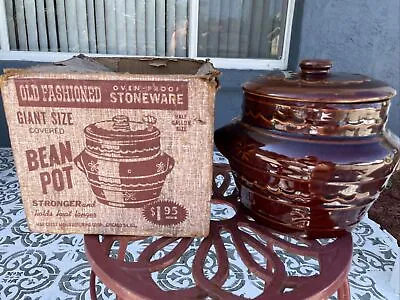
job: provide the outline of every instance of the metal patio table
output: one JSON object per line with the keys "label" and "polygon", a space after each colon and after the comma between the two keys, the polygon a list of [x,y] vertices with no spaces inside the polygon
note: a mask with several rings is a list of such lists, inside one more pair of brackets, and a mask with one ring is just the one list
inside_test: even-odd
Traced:
{"label": "metal patio table", "polygon": [[[280,234],[258,224],[239,203],[236,190],[230,195],[226,197],[226,190],[230,187],[231,179],[228,165],[216,164],[214,167],[213,204],[220,207],[224,207],[232,212],[229,217],[216,217],[218,209],[213,210],[209,236],[196,243],[193,259],[190,272],[193,279],[192,284],[182,288],[176,287],[160,288],[152,278],[152,273],[173,267],[190,248],[195,239],[189,238],[164,237],[155,240],[139,252],[135,260],[129,247],[135,242],[143,239],[144,237],[108,235],[104,236],[94,235],[86,235],[84,239],[87,258],[92,268],[90,288],[92,299],[96,299],[96,275],[109,288],[117,294],[118,299],[244,299],[240,295],[232,293],[226,283],[231,275],[229,265],[229,249],[233,249],[233,255],[243,263],[238,272],[251,273],[264,287],[256,299],[326,299],[337,291],[338,299],[345,300],[350,298],[349,284],[347,277],[352,262],[352,238],[350,232],[339,238],[327,240],[307,240]],[[288,272],[285,266],[285,252],[295,256],[307,257],[317,261],[318,272],[297,276]],[[212,256],[216,257],[217,267],[215,271],[205,275],[204,269],[207,264],[207,259]],[[169,250],[165,250],[163,255],[156,258],[156,254],[172,244]]]}

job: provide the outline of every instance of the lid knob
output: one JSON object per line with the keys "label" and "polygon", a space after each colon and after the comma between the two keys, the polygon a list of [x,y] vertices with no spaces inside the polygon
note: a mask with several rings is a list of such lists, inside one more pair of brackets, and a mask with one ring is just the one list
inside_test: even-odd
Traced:
{"label": "lid knob", "polygon": [[130,129],[129,119],[127,116],[123,115],[117,115],[112,118],[112,120],[114,123],[112,127],[116,130],[129,131]]}
{"label": "lid knob", "polygon": [[147,115],[142,118],[143,122],[147,124],[147,125],[151,127],[152,126],[157,123],[157,118],[153,116],[149,115]]}
{"label": "lid knob", "polygon": [[313,75],[320,76],[327,75],[332,66],[332,62],[329,60],[317,59],[313,59],[311,60],[302,60],[299,65],[301,69],[301,74],[307,76]]}

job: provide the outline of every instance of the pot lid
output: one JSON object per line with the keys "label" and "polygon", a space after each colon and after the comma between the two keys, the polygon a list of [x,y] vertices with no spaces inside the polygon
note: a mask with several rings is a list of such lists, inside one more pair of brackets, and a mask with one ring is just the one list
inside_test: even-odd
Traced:
{"label": "pot lid", "polygon": [[157,121],[155,117],[151,116],[147,116],[143,118],[143,121],[139,122],[130,121],[128,117],[124,115],[116,115],[111,120],[107,120],[94,123],[87,126],[84,131],[88,139],[89,138],[93,138],[97,140],[103,140],[108,141],[130,143],[138,141],[142,141],[159,137],[160,132],[154,125]]}
{"label": "pot lid", "polygon": [[274,71],[269,74],[261,76],[254,80],[247,82],[243,85],[243,89],[247,93],[275,99],[305,102],[334,103],[359,103],[384,101],[396,95],[396,91],[385,83],[360,74],[338,73],[331,73],[332,62],[328,60],[304,60],[299,64],[301,71],[297,73],[286,71]]}

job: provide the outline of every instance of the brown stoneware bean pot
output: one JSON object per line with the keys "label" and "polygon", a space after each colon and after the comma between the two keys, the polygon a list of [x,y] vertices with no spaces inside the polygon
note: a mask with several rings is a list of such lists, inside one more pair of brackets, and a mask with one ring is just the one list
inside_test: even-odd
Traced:
{"label": "brown stoneware bean pot", "polygon": [[174,166],[174,159],[160,150],[160,131],[154,126],[156,119],[150,116],[139,122],[130,121],[127,116],[119,115],[107,120],[88,125],[84,130],[86,148],[73,160],[78,168],[85,174],[93,192],[99,202],[110,206],[126,208],[141,207],[158,199],[167,176],[172,170]]}
{"label": "brown stoneware bean pot", "polygon": [[384,83],[358,74],[331,73],[332,62],[325,60],[305,60],[300,63],[301,72],[297,73],[282,71],[277,71],[243,84],[244,98],[242,119],[215,131],[215,142],[218,149],[228,158],[240,191],[240,201],[250,212],[257,221],[279,231],[307,238],[323,238],[339,236],[356,226],[379,195],[398,163],[400,145],[399,140],[385,128],[390,100],[396,94],[395,90]]}

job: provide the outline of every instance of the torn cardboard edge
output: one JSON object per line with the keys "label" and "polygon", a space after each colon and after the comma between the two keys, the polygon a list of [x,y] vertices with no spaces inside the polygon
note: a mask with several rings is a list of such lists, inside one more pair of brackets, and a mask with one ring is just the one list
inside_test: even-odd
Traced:
{"label": "torn cardboard edge", "polygon": [[100,73],[104,74],[111,73],[115,73],[135,75],[182,75],[190,77],[196,77],[214,84],[217,89],[219,86],[218,77],[221,73],[207,60],[200,60],[188,58],[169,58],[147,57],[91,57],[81,54],[67,60],[41,65],[23,69],[15,68],[4,69],[4,75],[0,76],[0,88],[10,78],[21,76],[26,76],[32,73],[46,73],[50,74],[65,73],[78,73],[83,74]]}

